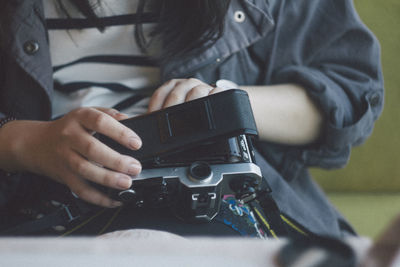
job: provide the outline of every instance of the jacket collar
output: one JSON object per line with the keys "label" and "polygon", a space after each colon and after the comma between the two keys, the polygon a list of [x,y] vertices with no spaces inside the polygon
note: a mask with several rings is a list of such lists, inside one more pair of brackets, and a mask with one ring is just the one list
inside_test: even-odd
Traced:
{"label": "jacket collar", "polygon": [[[233,0],[230,5],[226,18],[225,30],[224,34],[213,46],[188,60],[182,59],[178,59],[168,63],[164,66],[161,79],[166,80],[179,77],[185,77],[196,70],[202,67],[215,62],[221,62],[226,58],[235,53],[251,45],[267,35],[274,26],[274,21],[271,15],[269,1],[263,0]],[[238,14],[245,15],[238,20]]]}
{"label": "jacket collar", "polygon": [[[10,24],[11,31],[14,33],[13,38],[9,44],[9,50],[14,56],[18,65],[29,74],[43,88],[44,88],[50,100],[51,98],[53,85],[52,68],[47,37],[42,0],[26,0],[18,2],[18,6]],[[38,44],[38,51],[33,54],[26,53],[26,46],[28,42],[32,42]]]}

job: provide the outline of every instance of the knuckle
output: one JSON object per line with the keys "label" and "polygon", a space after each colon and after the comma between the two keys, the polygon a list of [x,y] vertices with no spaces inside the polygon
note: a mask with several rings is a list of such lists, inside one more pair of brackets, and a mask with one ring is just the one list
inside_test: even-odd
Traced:
{"label": "knuckle", "polygon": [[101,128],[105,123],[107,119],[107,117],[105,113],[99,113],[95,115],[93,122],[95,127],[97,128]]}
{"label": "knuckle", "polygon": [[191,91],[189,92],[196,95],[200,95],[206,93],[208,93],[209,89],[208,91],[208,88],[203,85],[198,85],[194,87],[193,87]]}
{"label": "knuckle", "polygon": [[191,100],[205,96],[207,96],[209,92],[209,90],[206,86],[202,85],[198,85],[194,87],[187,93],[186,97],[186,101]]}
{"label": "knuckle", "polygon": [[176,79],[174,83],[174,87],[181,86],[179,85],[185,84],[186,81],[187,83],[187,80],[182,80]]}
{"label": "knuckle", "polygon": [[114,182],[118,179],[114,176],[116,175],[110,174],[105,174],[101,179],[100,183],[106,186],[112,186],[116,183]]}
{"label": "knuckle", "polygon": [[129,130],[125,129],[126,130],[121,130],[118,135],[119,140],[125,140],[129,139],[130,136],[132,136],[131,132]]}
{"label": "knuckle", "polygon": [[60,129],[60,134],[59,134],[62,140],[66,140],[71,138],[73,134],[73,130],[69,127],[67,126],[65,126]]}
{"label": "knuckle", "polygon": [[118,171],[123,171],[125,168],[126,170],[125,165],[125,160],[123,158],[119,157],[117,158],[116,158],[113,165],[114,165],[114,169]]}
{"label": "knuckle", "polygon": [[87,165],[85,161],[81,160],[77,161],[76,161],[72,163],[72,165],[75,171],[81,175],[85,176],[83,175],[86,173]]}
{"label": "knuckle", "polygon": [[188,81],[192,83],[202,83],[199,79],[195,78],[189,78]]}
{"label": "knuckle", "polygon": [[134,168],[134,170],[131,170],[130,173],[132,175],[137,175],[141,173],[142,169],[142,168],[141,164],[137,164],[136,166],[138,167]]}
{"label": "knuckle", "polygon": [[88,156],[90,156],[95,155],[96,149],[96,142],[93,140],[89,140],[86,144],[84,150],[85,154]]}

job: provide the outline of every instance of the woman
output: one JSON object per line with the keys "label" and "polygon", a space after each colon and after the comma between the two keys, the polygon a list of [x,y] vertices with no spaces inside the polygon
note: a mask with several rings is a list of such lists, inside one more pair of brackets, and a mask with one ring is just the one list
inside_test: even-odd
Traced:
{"label": "woman", "polygon": [[[121,205],[88,185],[87,180],[120,190],[131,186],[130,176],[141,172],[140,162],[111,150],[92,137],[92,131],[101,132],[133,150],[141,147],[140,137],[117,121],[127,117],[110,108],[116,106],[131,116],[146,111],[152,111],[225,90],[210,85],[221,79],[232,81],[248,92],[260,135],[258,144],[257,162],[273,190],[272,194],[288,227],[310,233],[340,236],[353,231],[328,202],[308,174],[307,167],[338,168],[347,163],[352,146],[362,143],[369,135],[382,109],[383,89],[377,41],[361,22],[350,1],[268,1],[264,0],[200,1],[156,1],[148,5],[143,1],[47,1],[3,1],[0,93],[1,91],[0,168],[5,171],[1,178],[2,206],[15,211],[28,197],[24,186],[46,188],[37,176],[44,176],[66,185],[81,199],[107,208]],[[230,210],[232,203],[226,202],[227,212],[209,224],[192,226],[178,222],[167,212],[136,211],[131,227],[144,227],[168,230],[182,234],[233,234],[262,235],[251,213],[245,218]],[[39,198],[32,188],[33,199]],[[146,94],[151,95],[147,106]],[[154,93],[147,88],[158,88]],[[85,107],[93,104],[96,108]]]}

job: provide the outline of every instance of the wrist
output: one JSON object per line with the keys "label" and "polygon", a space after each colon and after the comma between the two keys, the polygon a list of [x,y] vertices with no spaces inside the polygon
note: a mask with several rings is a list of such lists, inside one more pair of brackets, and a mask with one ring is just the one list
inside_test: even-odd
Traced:
{"label": "wrist", "polygon": [[23,134],[24,130],[19,126],[23,121],[18,120],[9,118],[7,121],[3,119],[0,129],[0,169],[9,172],[21,171],[24,168],[19,167],[18,158],[18,152],[23,145],[22,142],[24,138]]}

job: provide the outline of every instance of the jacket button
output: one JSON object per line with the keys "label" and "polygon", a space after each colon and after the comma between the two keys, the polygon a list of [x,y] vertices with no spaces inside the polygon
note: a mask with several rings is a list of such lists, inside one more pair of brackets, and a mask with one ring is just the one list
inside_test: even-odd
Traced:
{"label": "jacket button", "polygon": [[379,94],[377,93],[373,94],[372,94],[370,98],[370,103],[372,107],[373,107],[377,106],[380,102],[381,98]]}
{"label": "jacket button", "polygon": [[245,18],[245,15],[243,11],[236,11],[234,14],[234,20],[239,23],[240,23],[244,22]]}
{"label": "jacket button", "polygon": [[39,43],[35,41],[31,40],[24,43],[23,48],[26,54],[31,55],[35,54],[39,49]]}

